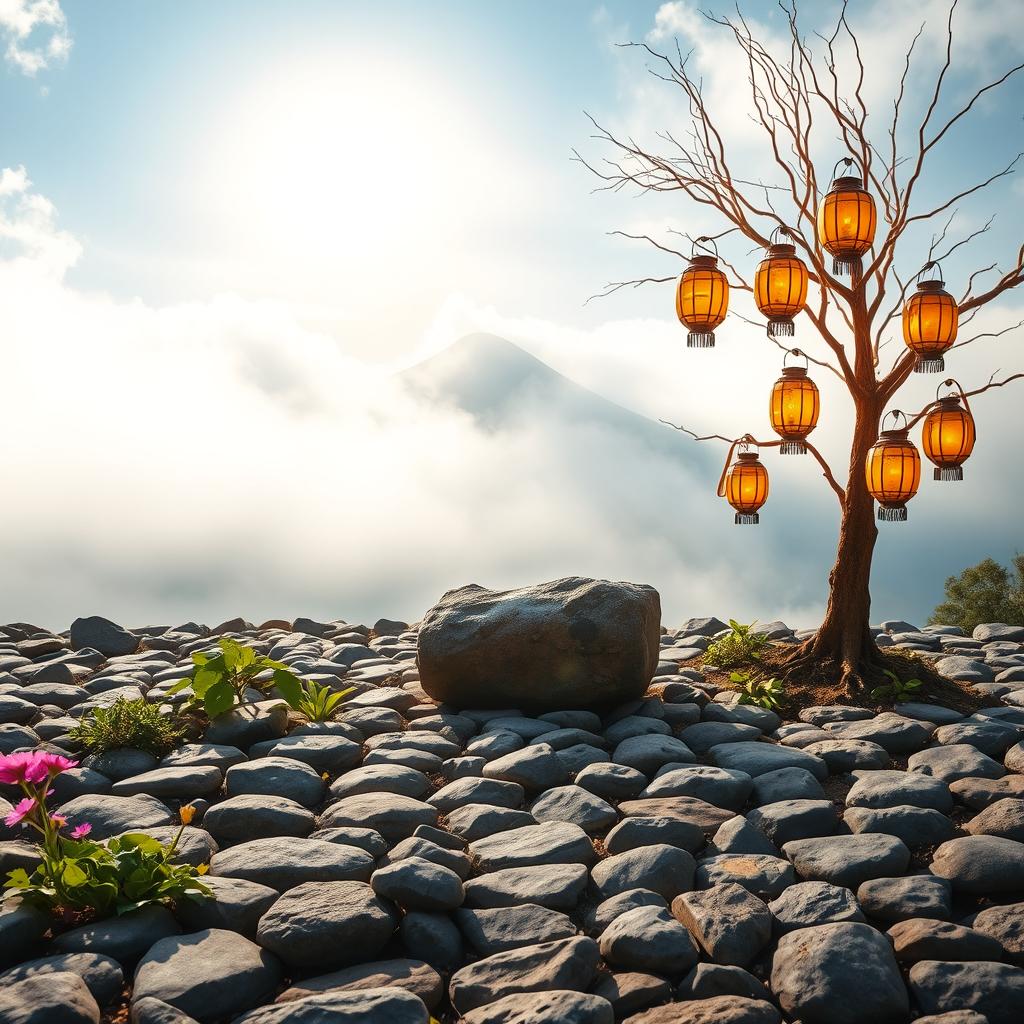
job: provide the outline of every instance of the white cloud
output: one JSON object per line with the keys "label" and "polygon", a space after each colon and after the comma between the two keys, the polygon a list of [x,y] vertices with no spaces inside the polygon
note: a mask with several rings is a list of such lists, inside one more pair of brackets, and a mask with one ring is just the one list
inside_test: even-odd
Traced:
{"label": "white cloud", "polygon": [[66,60],[72,45],[72,40],[65,15],[58,0],[0,0],[0,35],[6,40],[5,61],[26,76],[33,77],[39,72]]}

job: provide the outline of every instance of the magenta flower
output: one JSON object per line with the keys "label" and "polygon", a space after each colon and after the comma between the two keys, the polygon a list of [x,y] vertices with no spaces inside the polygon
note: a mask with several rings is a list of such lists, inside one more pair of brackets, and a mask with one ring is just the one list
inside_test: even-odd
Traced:
{"label": "magenta flower", "polygon": [[4,819],[5,823],[8,827],[12,827],[21,822],[35,810],[38,802],[33,798],[23,798]]}
{"label": "magenta flower", "polygon": [[35,779],[28,780],[28,772],[36,766],[36,754],[23,752],[6,755],[0,755],[0,783],[11,785],[17,785],[27,781],[40,781]]}
{"label": "magenta flower", "polygon": [[88,823],[82,823],[74,828],[70,833],[70,838],[77,840],[83,838],[91,832],[92,825]]}
{"label": "magenta flower", "polygon": [[45,752],[39,752],[35,754],[37,761],[37,771],[41,769],[43,773],[36,779],[31,779],[28,781],[41,782],[48,776],[54,776],[77,766],[78,762],[61,755]]}

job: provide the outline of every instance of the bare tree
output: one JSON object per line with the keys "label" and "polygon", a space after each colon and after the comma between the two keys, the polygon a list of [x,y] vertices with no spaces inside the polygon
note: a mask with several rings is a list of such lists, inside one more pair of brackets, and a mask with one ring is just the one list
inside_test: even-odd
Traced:
{"label": "bare tree", "polygon": [[[802,311],[825,349],[810,359],[843,381],[855,409],[847,481],[843,487],[818,450],[808,444],[841,507],[841,524],[826,613],[817,634],[797,648],[787,668],[789,676],[834,670],[851,693],[861,692],[886,664],[869,628],[869,577],[877,532],[864,464],[878,436],[882,413],[912,372],[916,356],[907,349],[884,369],[879,355],[887,328],[899,318],[913,278],[902,281],[894,265],[898,243],[909,228],[949,216],[918,264],[943,259],[985,233],[991,222],[953,243],[946,238],[957,204],[1011,173],[1020,156],[929,209],[917,210],[914,196],[934,150],[980,101],[1024,69],[1021,63],[984,85],[948,115],[940,112],[943,88],[952,64],[956,0],[948,11],[944,58],[919,122],[909,132],[905,112],[911,63],[924,25],[909,47],[883,140],[872,139],[867,129],[868,109],[863,98],[865,63],[844,2],[831,35],[818,37],[822,56],[816,57],[799,26],[795,0],[781,0],[787,26],[785,52],[778,56],[754,36],[744,16],[703,15],[733,38],[749,84],[755,122],[765,134],[777,175],[775,183],[755,181],[737,174],[702,87],[676,43],[675,53],[660,53],[648,44],[625,44],[642,49],[653,61],[652,74],[678,89],[692,119],[688,135],[681,139],[669,131],[658,132],[657,151],[646,149],[632,137],[621,137],[592,120],[598,140],[614,148],[613,156],[596,163],[579,158],[602,181],[598,191],[635,187],[642,193],[675,192],[716,213],[724,223],[719,238],[734,231],[765,249],[777,228],[788,233],[808,267],[811,288]],[[822,131],[839,142],[858,163],[879,207],[879,229],[862,271],[846,281],[831,273],[816,230],[816,212],[822,192],[811,152]],[[972,272],[958,301],[961,327],[1002,295],[1024,283],[1024,243],[1006,272],[994,263]],[[852,95],[843,91],[837,53],[844,45],[850,49]],[[602,295],[643,284],[673,281],[675,277],[651,277],[610,283]],[[960,346],[1008,333],[1020,323],[957,341]],[[973,397],[1024,376],[1015,374],[965,392]],[[751,285],[727,262],[731,288],[751,292]],[[646,235],[628,235],[684,259],[683,253]],[[720,434],[703,435],[679,426],[697,440],[739,441]],[[912,138],[909,154],[898,152],[898,139]],[[755,441],[760,446],[780,445],[774,441]],[[910,419],[917,423],[927,408]]]}

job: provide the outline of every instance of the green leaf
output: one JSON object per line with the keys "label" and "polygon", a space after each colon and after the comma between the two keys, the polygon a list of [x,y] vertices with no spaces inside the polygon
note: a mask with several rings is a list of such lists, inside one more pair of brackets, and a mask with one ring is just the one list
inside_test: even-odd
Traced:
{"label": "green leaf", "polygon": [[81,886],[88,882],[88,876],[73,860],[68,860],[65,864],[60,878],[66,887],[73,888]]}
{"label": "green leaf", "polygon": [[204,704],[207,715],[212,719],[230,710],[235,703],[236,696],[235,691],[228,681],[221,679],[207,690],[204,697]]}
{"label": "green leaf", "polygon": [[192,680],[192,685],[193,691],[198,698],[204,698],[208,690],[219,682],[224,676],[223,672],[218,671],[209,664],[197,670]]}
{"label": "green leaf", "polygon": [[186,677],[173,684],[166,692],[168,695],[176,693],[181,691],[187,687],[193,684],[193,677]]}
{"label": "green leaf", "polygon": [[210,656],[203,652],[196,652],[192,654],[192,660],[195,665],[199,666],[203,666],[207,664]]}
{"label": "green leaf", "polygon": [[30,886],[31,883],[28,875],[24,868],[18,868],[9,872],[6,887],[22,889]]}
{"label": "green leaf", "polygon": [[153,837],[145,833],[139,832],[133,832],[118,837],[122,845],[126,848],[139,850],[140,852],[148,854],[157,854],[163,852],[163,844]]}
{"label": "green leaf", "polygon": [[273,683],[287,703],[294,709],[298,709],[302,701],[303,695],[302,685],[294,674],[286,670],[275,669],[273,675]]}
{"label": "green leaf", "polygon": [[218,645],[223,653],[221,656],[227,669],[231,670],[235,670],[239,664],[242,647],[234,641],[228,638],[222,638],[218,641]]}

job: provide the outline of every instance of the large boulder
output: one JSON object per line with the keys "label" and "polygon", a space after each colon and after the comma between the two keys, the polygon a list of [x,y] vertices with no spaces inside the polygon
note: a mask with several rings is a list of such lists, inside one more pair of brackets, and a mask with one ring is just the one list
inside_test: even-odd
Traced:
{"label": "large boulder", "polygon": [[651,586],[571,577],[518,590],[492,591],[475,584],[447,592],[422,620],[418,636],[418,660],[421,685],[431,697],[457,707],[490,708],[570,709],[619,703],[642,696],[658,664],[660,628],[660,597]]}

